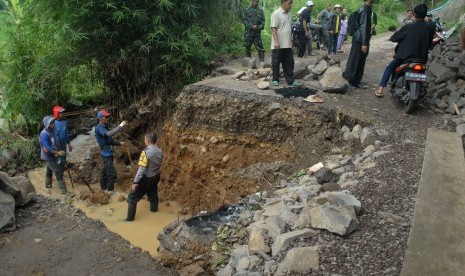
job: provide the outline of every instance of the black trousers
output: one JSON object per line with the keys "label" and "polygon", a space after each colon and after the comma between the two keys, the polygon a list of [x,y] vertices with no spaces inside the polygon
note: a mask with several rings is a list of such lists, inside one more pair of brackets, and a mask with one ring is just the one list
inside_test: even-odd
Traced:
{"label": "black trousers", "polygon": [[158,195],[158,184],[160,180],[160,175],[158,174],[153,177],[145,177],[145,176],[140,179],[139,184],[135,191],[132,191],[128,196],[127,201],[129,205],[136,205],[142,198],[146,193],[150,204],[150,210],[154,212],[158,210],[158,204],[159,200]]}
{"label": "black trousers", "polygon": [[103,159],[103,169],[101,173],[100,184],[102,190],[114,191],[114,183],[116,179],[117,176],[113,161],[113,156],[109,157],[102,157]]}
{"label": "black trousers", "polygon": [[305,36],[305,34],[300,34],[299,37],[298,57],[304,57],[305,52],[307,47],[308,37]]}
{"label": "black trousers", "polygon": [[273,77],[273,81],[279,81],[279,67],[281,63],[283,69],[286,82],[290,85],[295,81],[293,73],[294,69],[294,60],[293,55],[292,48],[283,48],[285,49],[272,50],[272,65]]}
{"label": "black trousers", "polygon": [[344,73],[343,72],[343,77],[351,84],[356,85],[360,84],[363,77],[366,60],[368,53],[362,53],[362,44],[356,41],[352,41],[352,45],[348,60],[346,69]]}

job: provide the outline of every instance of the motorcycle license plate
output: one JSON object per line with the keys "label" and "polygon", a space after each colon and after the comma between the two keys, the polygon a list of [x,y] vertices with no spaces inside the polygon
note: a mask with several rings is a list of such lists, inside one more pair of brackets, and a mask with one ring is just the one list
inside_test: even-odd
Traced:
{"label": "motorcycle license plate", "polygon": [[417,73],[407,72],[405,75],[405,80],[408,81],[415,81],[426,82],[426,74],[421,74]]}

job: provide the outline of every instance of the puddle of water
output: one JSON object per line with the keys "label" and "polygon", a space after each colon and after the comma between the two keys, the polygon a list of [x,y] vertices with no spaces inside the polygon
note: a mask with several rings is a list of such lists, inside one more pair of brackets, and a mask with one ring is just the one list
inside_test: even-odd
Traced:
{"label": "puddle of water", "polygon": [[[154,213],[149,211],[149,202],[143,198],[138,204],[136,216],[134,222],[128,222],[124,221],[127,214],[127,201],[119,202],[117,198],[121,195],[128,197],[126,193],[118,191],[118,187],[115,187],[117,192],[111,196],[109,204],[99,206],[77,199],[73,200],[73,205],[83,211],[88,217],[100,220],[111,231],[118,234],[135,246],[149,252],[152,256],[156,256],[159,243],[157,237],[163,228],[175,221],[179,219],[184,219],[184,217],[178,215],[179,207],[176,202],[160,202],[158,212]],[[47,194],[44,184],[45,172],[45,168],[40,168],[28,172],[28,176],[35,187],[38,194],[41,194],[49,197],[63,199],[54,179],[52,186],[53,186],[51,195]],[[78,194],[81,192],[89,189],[82,184],[74,184],[75,188],[71,188],[68,177],[65,177],[68,191]],[[98,190],[99,184],[93,184],[91,189]]]}

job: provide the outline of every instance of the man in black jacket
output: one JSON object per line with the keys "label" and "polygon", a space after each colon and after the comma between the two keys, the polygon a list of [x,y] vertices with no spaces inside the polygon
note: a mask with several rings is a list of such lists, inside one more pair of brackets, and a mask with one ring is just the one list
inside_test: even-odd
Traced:
{"label": "man in black jacket", "polygon": [[365,64],[369,49],[369,45],[371,37],[371,16],[374,0],[365,0],[363,7],[361,7],[357,14],[356,23],[356,29],[352,39],[352,45],[346,69],[343,76],[353,88],[357,88],[364,89],[368,87],[361,85]]}
{"label": "man in black jacket", "polygon": [[435,32],[434,26],[426,22],[425,19],[427,12],[427,6],[424,4],[419,4],[414,8],[415,20],[414,22],[403,26],[402,28],[391,36],[390,41],[398,43],[397,50],[393,60],[391,62],[386,68],[379,86],[375,94],[378,97],[382,96],[383,90],[387,85],[389,78],[396,68],[406,61],[414,61],[426,63],[428,59],[428,51],[431,47]]}

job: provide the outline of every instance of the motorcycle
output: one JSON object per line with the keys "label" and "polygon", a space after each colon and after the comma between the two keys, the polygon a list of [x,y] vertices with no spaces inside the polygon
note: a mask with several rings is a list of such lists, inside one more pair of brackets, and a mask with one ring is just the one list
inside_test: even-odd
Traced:
{"label": "motorcycle", "polygon": [[292,36],[292,45],[293,51],[294,53],[298,53],[299,41],[299,35],[301,30],[299,21],[297,21],[292,24],[291,34]]}
{"label": "motorcycle", "polygon": [[447,33],[444,27],[444,23],[442,23],[441,24],[439,16],[434,20],[435,28],[435,36],[433,39],[432,45],[432,49],[445,42],[447,38]]}
{"label": "motorcycle", "polygon": [[418,101],[426,95],[426,66],[423,62],[412,60],[405,63],[401,65],[395,70],[395,74],[391,89],[391,92],[394,97],[406,105],[405,112],[411,114],[415,109],[417,105]]}
{"label": "motorcycle", "polygon": [[[312,36],[313,41],[316,43],[316,46],[318,50],[321,50],[323,46],[323,41],[322,28],[319,26],[312,24],[310,25],[310,29]],[[313,27],[316,26],[318,27]]]}
{"label": "motorcycle", "polygon": [[[310,24],[309,27],[310,30],[312,35],[312,39],[316,44],[317,50],[321,50],[323,46],[323,42],[322,27],[318,25],[312,24]],[[299,21],[297,21],[293,23],[291,31],[292,31],[292,44],[294,53],[298,53],[299,43],[299,38],[300,32],[302,32]]]}

